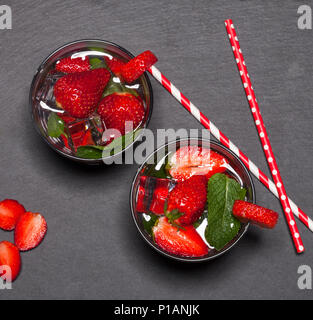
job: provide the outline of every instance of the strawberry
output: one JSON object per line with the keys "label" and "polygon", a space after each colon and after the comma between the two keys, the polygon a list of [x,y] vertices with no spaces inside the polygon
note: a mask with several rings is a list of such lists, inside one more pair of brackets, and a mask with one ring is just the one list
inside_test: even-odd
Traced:
{"label": "strawberry", "polygon": [[15,200],[7,199],[0,202],[0,228],[5,230],[10,231],[14,229],[18,220],[23,213],[25,213],[25,208],[18,202]]}
{"label": "strawberry", "polygon": [[187,226],[182,229],[178,229],[168,222],[168,219],[165,217],[161,217],[153,228],[153,237],[156,244],[161,248],[167,252],[176,255],[183,257],[201,257],[207,255],[209,250],[207,246],[193,226]]}
{"label": "strawberry", "polygon": [[[204,211],[207,200],[207,180],[205,176],[202,175],[198,176],[193,176],[189,179],[185,181],[178,183],[170,193],[168,199],[167,206],[166,215],[177,224],[182,225],[190,225],[197,221],[201,216]],[[178,213],[179,218],[175,219]]]}
{"label": "strawberry", "polygon": [[57,81],[54,88],[54,92],[57,104],[57,105],[65,110],[72,116],[78,118],[85,118],[94,112],[101,98],[103,92],[110,79],[110,72],[103,68],[95,69],[95,70],[71,74],[66,75]]}
{"label": "strawberry", "polygon": [[221,155],[209,149],[196,146],[184,146],[178,150],[173,154],[168,163],[167,167],[171,176],[178,181],[183,181],[189,178],[194,175],[205,175],[207,179],[208,179],[216,173],[220,173],[226,171],[227,160]]}
{"label": "strawberry", "polygon": [[138,127],[144,118],[145,114],[145,109],[143,104],[140,98],[138,98],[131,94],[127,93],[115,93],[105,97],[100,103],[98,109],[98,113],[105,124],[107,129],[115,129],[119,131],[121,135],[125,135],[125,122],[133,122],[133,127],[134,129]]}
{"label": "strawberry", "polygon": [[84,58],[79,57],[75,58],[69,57],[59,60],[56,64],[56,69],[57,71],[69,74],[70,73],[77,73],[87,71],[91,70],[90,69],[90,63],[88,55]]}
{"label": "strawberry", "polygon": [[[2,266],[6,266],[10,267],[11,271],[11,283],[12,282],[16,279],[20,271],[21,265],[21,260],[20,253],[17,247],[13,244],[7,241],[3,241],[1,242],[0,243],[0,267]],[[7,274],[6,273],[2,274],[0,272],[0,276],[3,280],[10,281],[10,279],[6,278]]]}
{"label": "strawberry", "polygon": [[272,229],[276,226],[279,217],[278,213],[273,211],[254,204],[239,200],[234,202],[233,211],[233,215],[239,220],[244,223],[249,222],[264,228]]}
{"label": "strawberry", "polygon": [[114,74],[118,76],[121,74],[121,69],[126,63],[122,61],[121,60],[114,57],[111,59],[107,57],[104,58],[107,64],[107,65]]}
{"label": "strawberry", "polygon": [[141,75],[145,72],[158,61],[158,60],[154,54],[150,51],[146,51],[131,60],[121,68],[121,75],[124,80],[129,83],[131,83],[138,79]]}
{"label": "strawberry", "polygon": [[46,221],[42,215],[38,213],[26,212],[20,218],[17,224],[15,229],[15,233],[14,237],[16,246],[18,247],[20,251],[27,251],[32,249],[36,247],[40,244],[44,237],[46,233],[47,229],[47,225]]}

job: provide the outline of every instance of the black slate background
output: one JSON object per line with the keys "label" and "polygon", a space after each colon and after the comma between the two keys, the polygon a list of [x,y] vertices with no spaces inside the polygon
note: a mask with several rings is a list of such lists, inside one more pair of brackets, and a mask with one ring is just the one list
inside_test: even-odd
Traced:
{"label": "black slate background", "polygon": [[[297,10],[302,1],[177,0],[169,1],[138,0],[134,1],[59,0],[41,1],[29,0],[21,1],[5,0],[13,9],[13,30],[0,30],[0,112],[0,198],[16,198],[30,210],[43,212],[48,222],[49,232],[41,246],[32,252],[22,254],[23,270],[12,291],[0,291],[0,299],[236,299],[279,298],[312,299],[312,291],[300,291],[297,286],[297,269],[301,264],[313,265],[312,233],[298,223],[307,250],[304,255],[297,256],[292,244],[283,217],[275,231],[263,231],[254,227],[230,253],[215,261],[199,265],[182,265],[167,260],[151,250],[140,238],[131,218],[128,199],[130,184],[138,166],[86,167],[64,160],[46,146],[34,130],[29,113],[28,96],[31,81],[37,67],[50,52],[65,43],[82,38],[100,38],[118,43],[135,54],[150,48],[159,58],[158,67],[253,160],[268,173],[267,168],[225,31],[224,19],[233,18],[245,57],[288,193],[305,212],[312,215],[312,161],[313,151],[312,128],[312,68],[313,30],[300,31],[297,27]],[[202,128],[197,122],[187,114],[169,94],[152,79],[155,101],[150,128]],[[280,203],[255,179],[258,203],[281,212]],[[13,240],[13,234],[0,231],[0,240]]]}

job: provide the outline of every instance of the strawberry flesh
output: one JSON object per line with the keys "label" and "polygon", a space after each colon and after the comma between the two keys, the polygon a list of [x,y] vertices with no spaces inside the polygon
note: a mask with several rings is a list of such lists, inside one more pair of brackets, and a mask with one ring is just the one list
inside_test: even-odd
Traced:
{"label": "strawberry flesh", "polygon": [[21,216],[17,224],[15,229],[15,233],[14,237],[16,245],[20,251],[27,251],[32,249],[36,247],[40,244],[44,237],[47,231],[47,224],[45,219],[42,215],[38,213],[27,212]]}
{"label": "strawberry flesh", "polygon": [[[3,241],[1,242],[0,243],[0,266],[6,267],[6,266],[10,267],[11,271],[11,282],[13,282],[17,277],[20,271],[21,265],[21,260],[20,253],[17,247],[13,244],[7,241]],[[8,276],[5,271],[4,273],[0,273],[0,276],[2,279],[10,282],[9,278],[6,277]]]}
{"label": "strawberry flesh", "polygon": [[158,60],[154,54],[150,51],[146,51],[131,60],[121,68],[121,75],[124,80],[129,83],[131,83],[138,79],[139,77],[158,61]]}
{"label": "strawberry flesh", "polygon": [[196,146],[185,146],[176,151],[170,159],[168,166],[170,167],[169,172],[172,177],[178,181],[183,181],[188,179],[194,175],[204,175],[208,179],[212,176],[217,173],[221,173],[226,171],[227,160],[221,155],[209,149]]}
{"label": "strawberry flesh", "polygon": [[189,179],[185,181],[178,183],[175,187],[170,193],[168,200],[167,213],[170,213],[174,210],[178,210],[182,215],[174,222],[180,225],[191,225],[199,219],[203,213],[206,205],[207,199],[207,180],[205,176],[202,175],[198,176],[193,176]]}
{"label": "strawberry flesh", "polygon": [[155,243],[166,252],[182,257],[202,257],[208,254],[208,247],[197,232],[193,226],[187,226],[182,229],[178,229],[167,221],[169,220],[165,217],[161,217],[158,221],[155,227],[153,227],[153,235]]}
{"label": "strawberry flesh", "polygon": [[75,58],[69,57],[61,59],[56,65],[56,69],[57,71],[69,74],[70,73],[76,73],[88,71],[90,70],[90,63],[88,55],[84,58],[79,57]]}
{"label": "strawberry flesh", "polygon": [[107,64],[110,69],[115,75],[120,76],[122,67],[124,67],[124,66],[126,63],[122,61],[121,60],[114,57],[111,59],[107,57],[104,58]]}
{"label": "strawberry flesh", "polygon": [[18,201],[10,199],[6,199],[0,202],[0,228],[4,230],[10,231],[14,229],[18,220],[23,213],[25,213],[25,209]]}
{"label": "strawberry flesh", "polygon": [[276,225],[278,221],[279,216],[277,212],[271,210],[245,201],[238,200],[234,202],[233,211],[233,215],[239,220],[244,223],[250,222],[251,223],[267,229],[273,229]]}
{"label": "strawberry flesh", "polygon": [[68,112],[70,116],[78,118],[86,118],[94,112],[101,98],[102,94],[110,79],[110,72],[103,68],[93,70],[79,73],[75,73],[66,75],[57,81],[54,88],[54,92],[57,104],[61,108]]}
{"label": "strawberry flesh", "polygon": [[[137,199],[136,208],[138,212],[147,213],[147,212],[155,214],[160,215],[164,214],[164,207],[169,194],[169,190],[171,185],[171,181],[167,179],[152,178],[150,177],[143,176],[140,178],[140,182],[137,195]],[[154,193],[150,192],[149,184],[154,184],[153,192]],[[151,182],[151,180],[152,179],[155,181]]]}

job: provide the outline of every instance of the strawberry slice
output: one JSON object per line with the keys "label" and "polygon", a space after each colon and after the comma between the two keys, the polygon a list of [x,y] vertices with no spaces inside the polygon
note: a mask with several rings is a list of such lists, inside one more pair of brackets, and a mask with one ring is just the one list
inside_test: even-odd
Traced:
{"label": "strawberry slice", "polygon": [[[151,177],[143,176],[140,178],[140,182],[137,195],[137,199],[136,208],[138,212],[148,213],[153,213],[157,215],[161,215],[164,214],[164,207],[169,194],[169,190],[172,182],[168,179],[163,179]],[[152,185],[149,189],[149,184],[154,184],[153,193],[152,192]],[[155,180],[152,183],[151,179]]]}
{"label": "strawberry slice", "polygon": [[[198,176],[193,176],[189,179],[185,181],[178,183],[175,187],[170,193],[168,200],[167,207],[167,216],[171,221],[171,217],[173,217],[173,222],[180,225],[190,225],[197,221],[201,216],[204,211],[206,205],[207,199],[207,185],[208,185],[206,177],[202,175]],[[179,218],[175,219],[178,213]]]}
{"label": "strawberry slice", "polygon": [[32,249],[36,247],[40,244],[44,237],[47,231],[47,225],[46,221],[42,215],[38,213],[26,212],[20,218],[17,224],[15,229],[15,233],[14,237],[16,246],[18,247],[20,251],[27,251]]}
{"label": "strawberry slice", "polygon": [[6,199],[0,202],[0,228],[4,230],[10,231],[14,229],[18,220],[23,213],[25,213],[25,208],[18,201],[10,199]]}
{"label": "strawberry slice", "polygon": [[68,112],[70,116],[78,118],[86,118],[94,112],[101,98],[103,92],[109,81],[111,76],[109,71],[103,68],[99,68],[94,70],[66,75],[57,81],[54,88],[54,93],[57,105]]}
{"label": "strawberry slice", "polygon": [[107,65],[110,69],[115,75],[120,76],[121,74],[121,70],[124,66],[126,63],[122,61],[121,60],[114,57],[111,59],[107,57],[104,58],[107,64]]}
{"label": "strawberry slice", "polygon": [[172,177],[178,181],[183,181],[189,178],[194,175],[204,175],[208,179],[212,176],[217,173],[221,173],[226,171],[227,160],[221,155],[209,149],[196,146],[184,146],[178,150],[171,157],[167,166],[169,168],[169,172]]}
{"label": "strawberry slice", "polygon": [[164,209],[167,198],[168,200],[169,193],[169,189],[171,184],[170,180],[166,179],[157,179],[156,184],[151,202],[150,207],[150,212],[151,212],[158,215],[164,214]]}
{"label": "strawberry slice", "polygon": [[90,63],[89,58],[87,55],[85,58],[79,57],[76,58],[68,57],[62,59],[56,63],[56,69],[57,71],[69,74],[70,73],[77,73],[87,71],[91,70],[90,69]]}
{"label": "strawberry slice", "polygon": [[207,246],[193,226],[187,226],[182,229],[178,229],[168,222],[168,218],[163,217],[158,220],[157,224],[153,228],[153,235],[155,243],[161,248],[167,252],[176,255],[183,257],[201,257],[207,255],[209,250]]}
{"label": "strawberry slice", "polygon": [[[17,247],[13,244],[7,241],[3,241],[1,242],[0,243],[0,266],[6,267],[6,266],[10,267],[11,271],[11,282],[12,282],[16,279],[20,271],[21,265],[21,260],[20,253]],[[5,273],[0,274],[0,276],[2,279],[10,282],[9,278],[6,277],[9,276]]]}
{"label": "strawberry slice", "polygon": [[146,51],[131,60],[121,68],[121,75],[124,80],[129,83],[131,83],[138,79],[141,75],[145,72],[158,61],[157,57],[150,51]]}
{"label": "strawberry slice", "polygon": [[271,210],[254,204],[239,200],[234,202],[233,211],[233,215],[239,220],[244,223],[249,222],[258,226],[269,229],[273,229],[276,225],[278,221],[279,216],[277,212]]}

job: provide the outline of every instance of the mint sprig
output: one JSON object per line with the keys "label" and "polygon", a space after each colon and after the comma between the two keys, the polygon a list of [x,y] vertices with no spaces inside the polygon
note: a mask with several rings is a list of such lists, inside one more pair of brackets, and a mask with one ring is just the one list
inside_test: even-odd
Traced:
{"label": "mint sprig", "polygon": [[118,137],[111,142],[108,146],[96,146],[92,145],[86,146],[81,146],[77,148],[76,156],[87,159],[99,159],[111,156],[113,156],[122,151],[126,148],[137,139],[141,132],[141,129],[139,129],[134,131],[130,132],[123,136]]}
{"label": "mint sprig", "polygon": [[232,214],[232,210],[235,200],[244,200],[246,192],[246,190],[242,188],[239,183],[225,175],[218,173],[210,178],[208,185],[208,214],[207,218],[208,224],[205,233],[206,239],[210,245],[216,248],[216,250],[220,250],[236,236],[240,230],[241,224]]}
{"label": "mint sprig", "polygon": [[49,116],[47,124],[48,134],[49,136],[55,138],[59,138],[63,133],[65,136],[64,130],[65,124],[63,120],[54,112],[51,112]]}

